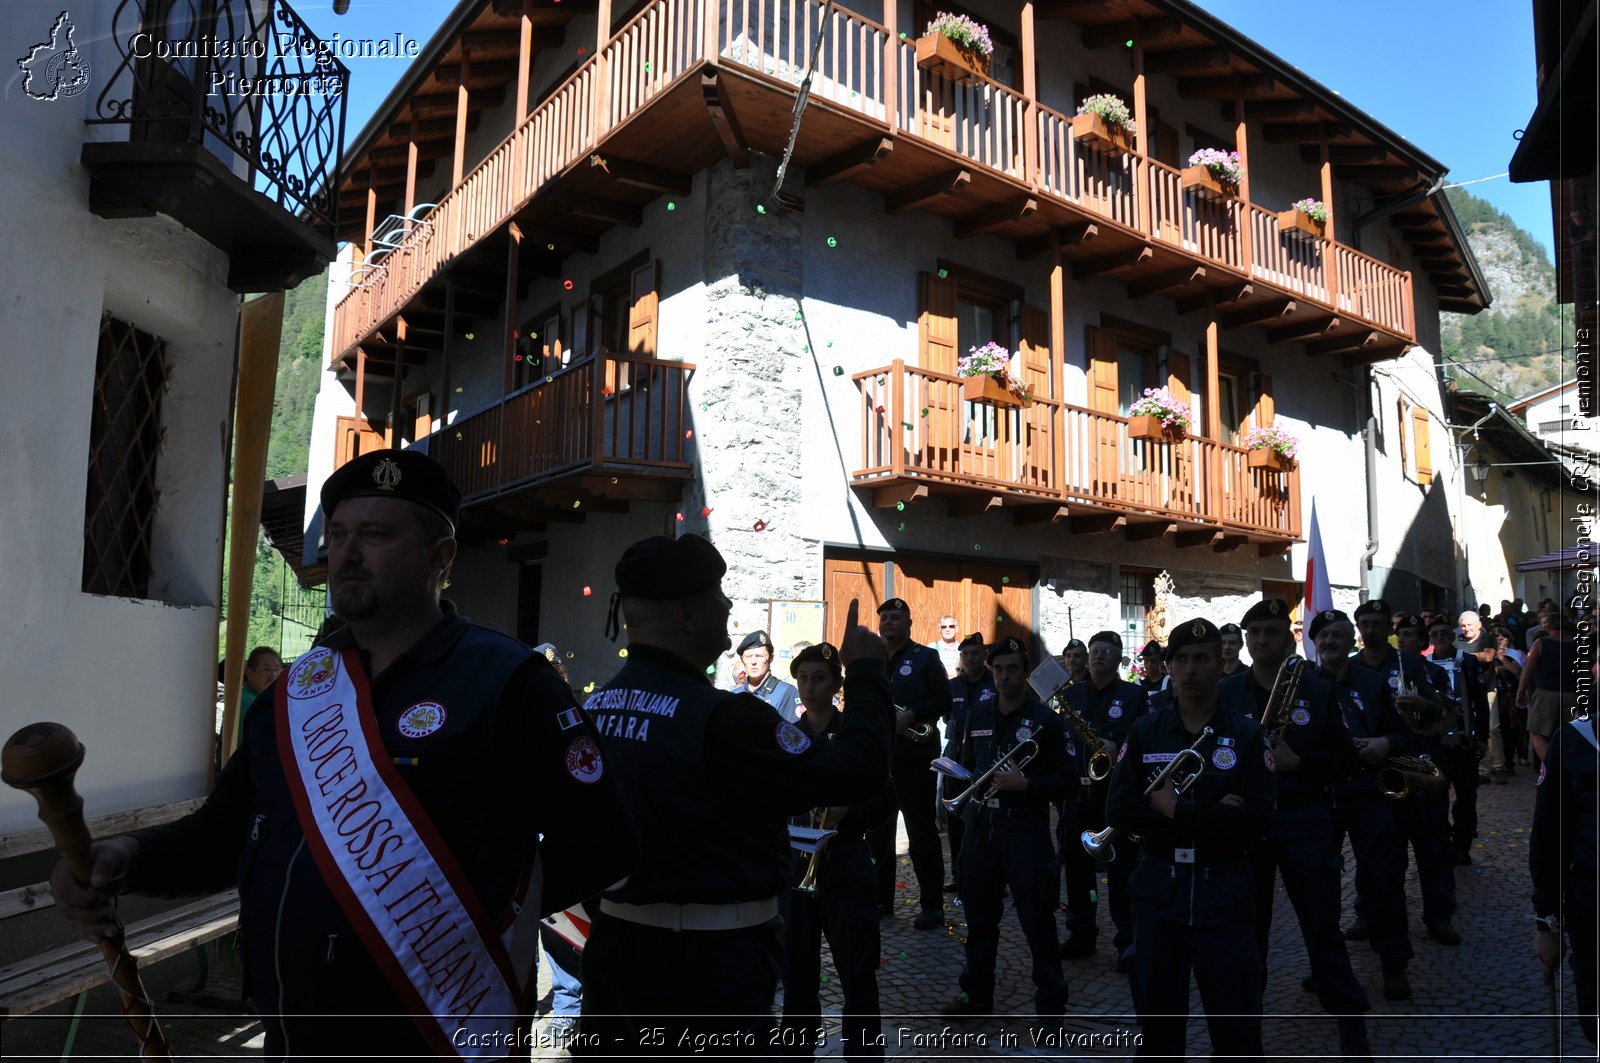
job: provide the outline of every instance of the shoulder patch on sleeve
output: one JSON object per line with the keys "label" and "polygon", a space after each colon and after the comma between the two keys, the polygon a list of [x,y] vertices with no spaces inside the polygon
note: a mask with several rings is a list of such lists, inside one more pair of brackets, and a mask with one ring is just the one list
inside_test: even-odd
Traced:
{"label": "shoulder patch on sleeve", "polygon": [[776,742],[784,752],[793,755],[798,755],[810,748],[812,741],[796,724],[781,720],[775,731]]}
{"label": "shoulder patch on sleeve", "polygon": [[557,715],[557,722],[561,730],[567,730],[579,725],[581,721],[581,716],[579,712],[576,708],[570,708]]}

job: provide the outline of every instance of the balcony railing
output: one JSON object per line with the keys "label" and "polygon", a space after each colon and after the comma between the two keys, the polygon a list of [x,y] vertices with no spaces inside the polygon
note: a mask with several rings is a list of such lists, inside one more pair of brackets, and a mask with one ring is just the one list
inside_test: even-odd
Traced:
{"label": "balcony railing", "polygon": [[550,482],[572,474],[605,470],[673,476],[687,475],[693,465],[692,421],[687,407],[686,386],[693,364],[602,352],[573,363],[433,433],[427,440],[428,452],[446,468],[468,502],[488,498],[516,488]]}
{"label": "balcony railing", "polygon": [[284,0],[181,0],[174,4],[145,0],[120,0],[112,16],[111,40],[119,59],[97,98],[88,124],[127,126],[129,140],[144,143],[197,143],[223,161],[242,181],[294,214],[304,214],[312,227],[330,236],[335,229],[335,179],[341,161],[349,77],[346,67]]}
{"label": "balcony railing", "polygon": [[[1215,203],[1181,187],[1179,172],[1136,152],[1114,155],[1075,141],[1068,117],[989,80],[963,85],[916,66],[915,43],[852,11],[833,7],[811,97],[858,116],[865,136],[876,131],[917,138],[1018,185],[1018,190],[1054,199],[1097,221],[1106,221],[1349,318],[1408,339],[1414,338],[1412,276],[1333,241],[1280,233],[1275,212],[1233,199]],[[497,228],[559,174],[597,149],[606,135],[703,62],[725,65],[788,92],[797,91],[804,74],[808,47],[824,13],[823,0],[653,0],[538,108],[440,203],[433,231],[415,236],[335,308],[333,349],[341,355],[394,315],[447,260]]]}
{"label": "balcony railing", "polygon": [[1130,439],[1127,419],[1043,398],[1017,409],[966,401],[963,379],[895,361],[892,365],[853,376],[862,392],[861,447],[863,466],[853,474],[857,483],[920,481],[960,490],[998,493],[1018,500],[1153,515],[1258,537],[1287,540],[1300,538],[1298,468],[1281,471],[1250,468],[1246,449],[1192,436],[1168,443]]}

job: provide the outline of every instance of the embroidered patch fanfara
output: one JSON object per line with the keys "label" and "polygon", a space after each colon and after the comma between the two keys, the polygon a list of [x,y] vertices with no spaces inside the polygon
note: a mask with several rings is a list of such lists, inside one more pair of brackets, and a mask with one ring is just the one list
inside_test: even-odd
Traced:
{"label": "embroidered patch fanfara", "polygon": [[1123,711],[1120,701],[1114,701],[1108,709],[1107,712],[1108,717],[1112,719],[1118,719],[1122,717]]}
{"label": "embroidered patch fanfara", "polygon": [[299,701],[318,696],[333,687],[335,680],[337,660],[334,651],[324,648],[320,648],[305,655],[292,666],[288,679],[287,694]]}
{"label": "embroidered patch fanfara", "polygon": [[1215,767],[1221,770],[1231,769],[1237,762],[1237,755],[1234,749],[1226,747],[1219,747],[1212,753],[1212,761]]}
{"label": "embroidered patch fanfara", "polygon": [[776,730],[775,735],[777,743],[784,752],[793,755],[797,755],[806,751],[811,746],[811,738],[793,724],[785,721],[780,723]]}
{"label": "embroidered patch fanfara", "polygon": [[1311,714],[1308,708],[1303,707],[1297,707],[1291,712],[1290,717],[1292,723],[1297,726],[1305,726],[1310,723],[1311,718]]}
{"label": "embroidered patch fanfara", "polygon": [[420,738],[432,734],[441,728],[446,718],[446,711],[440,703],[423,700],[402,711],[397,722],[398,731],[407,738]]}
{"label": "embroidered patch fanfara", "polygon": [[603,764],[600,751],[594,741],[585,735],[573,740],[567,750],[565,760],[567,772],[575,779],[586,784],[596,783],[603,775]]}
{"label": "embroidered patch fanfara", "polygon": [[1019,743],[1027,741],[1033,736],[1033,729],[1029,726],[1025,724],[1018,727],[1015,733],[1017,742]]}

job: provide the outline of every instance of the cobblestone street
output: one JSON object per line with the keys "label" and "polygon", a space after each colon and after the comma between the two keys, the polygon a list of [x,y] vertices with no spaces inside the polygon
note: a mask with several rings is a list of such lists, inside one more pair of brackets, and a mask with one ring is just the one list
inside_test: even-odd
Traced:
{"label": "cobblestone street", "polygon": [[[1524,769],[1505,785],[1480,789],[1480,831],[1471,866],[1455,869],[1459,909],[1454,923],[1464,936],[1461,947],[1446,947],[1428,939],[1421,926],[1414,867],[1407,880],[1415,958],[1409,968],[1415,999],[1397,1005],[1382,999],[1379,962],[1367,943],[1350,943],[1353,967],[1374,1001],[1368,1031],[1377,1058],[1489,1058],[1498,1060],[1551,1058],[1552,1044],[1546,997],[1533,951],[1528,891],[1526,826],[1531,816],[1534,778]],[[955,995],[962,958],[960,908],[950,905],[951,931],[915,931],[916,900],[913,879],[899,892],[900,912],[883,926],[883,962],[879,975],[887,1052],[891,1057],[960,1059],[1026,1055],[1041,1058],[1118,1058],[1131,1056],[1136,1032],[1126,980],[1114,972],[1108,909],[1100,904],[1100,951],[1065,965],[1072,998],[1062,1046],[1033,1046],[1029,1031],[1033,1003],[1026,946],[1009,909],[1002,924],[997,1007],[1006,1014],[981,1022],[949,1023],[936,1010]],[[1336,1028],[1299,984],[1307,970],[1304,949],[1287,897],[1277,896],[1266,999],[1265,1046],[1272,1057],[1285,1060],[1337,1055]],[[260,1024],[247,1014],[170,1003],[161,1010],[167,1032],[183,1059],[245,1056],[260,1051]],[[131,1058],[133,1041],[115,1010],[115,1002],[103,989],[90,996],[70,1053],[81,1058]],[[70,1004],[0,1027],[7,1058],[60,1058],[71,1019]],[[1557,1020],[1564,1053],[1594,1059],[1574,1017]],[[825,957],[823,996],[833,1038],[842,994]],[[1206,1055],[1208,1045],[1197,993],[1192,997],[1189,1042],[1192,1054]],[[208,989],[215,997],[238,992],[237,980],[224,969]],[[166,981],[183,982],[194,961],[181,959],[165,965],[179,971]],[[1347,923],[1351,892],[1348,850],[1344,890]],[[1565,986],[1564,1013],[1576,1007],[1570,986]],[[902,856],[902,874],[912,874]]]}

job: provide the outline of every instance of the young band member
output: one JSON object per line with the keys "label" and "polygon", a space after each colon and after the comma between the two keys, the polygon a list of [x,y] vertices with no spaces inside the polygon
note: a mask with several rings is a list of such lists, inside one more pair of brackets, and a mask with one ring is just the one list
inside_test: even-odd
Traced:
{"label": "young band member", "polygon": [[[990,781],[967,800],[962,811],[968,818],[961,867],[961,892],[969,927],[960,995],[940,1011],[947,1017],[969,1017],[993,1012],[995,969],[1005,892],[1008,886],[1032,957],[1036,1014],[1044,1021],[1063,1015],[1069,991],[1062,973],[1054,916],[1059,900],[1060,869],[1050,835],[1050,804],[1077,782],[1066,752],[1066,736],[1062,719],[1034,698],[1027,684],[1030,657],[1022,641],[1010,636],[994,646],[988,655],[998,697],[969,708],[960,761],[977,776],[994,768]],[[1022,764],[1030,747],[1035,755]]]}
{"label": "young band member", "polygon": [[[1216,1059],[1262,1056],[1261,1023],[1265,972],[1255,942],[1253,881],[1244,850],[1266,834],[1276,793],[1271,756],[1257,722],[1221,707],[1216,696],[1222,665],[1217,628],[1202,618],[1174,627],[1167,646],[1171,689],[1158,695],[1154,708],[1132,726],[1113,777],[1106,816],[1119,833],[1115,845],[1139,846],[1139,858],[1130,883],[1135,939],[1130,988],[1145,1033],[1138,1056],[1184,1056],[1191,970],[1199,988]],[[1203,774],[1180,795],[1175,785],[1203,763]],[[1166,782],[1151,787],[1151,776],[1173,764],[1181,759]]]}
{"label": "young band member", "polygon": [[[1354,974],[1339,926],[1340,881],[1331,871],[1340,860],[1334,847],[1330,784],[1355,772],[1358,760],[1328,682],[1305,666],[1292,697],[1280,697],[1276,717],[1267,723],[1277,787],[1276,809],[1265,839],[1249,851],[1255,881],[1256,941],[1264,966],[1267,959],[1275,885],[1280,873],[1304,939],[1316,992],[1325,1011],[1337,1017],[1341,1053],[1348,1056],[1369,1054],[1364,1021],[1358,1017],[1372,1006]],[[1221,681],[1218,696],[1227,707],[1259,721],[1270,709],[1281,667],[1295,650],[1287,601],[1273,596],[1255,604],[1242,617],[1242,629],[1252,663],[1248,671]]]}
{"label": "young band member", "polygon": [[[952,711],[943,755],[959,760],[961,740],[966,728],[968,707],[991,702],[996,695],[993,680],[987,665],[987,648],[981,635],[973,632],[959,642],[960,661],[958,673],[950,682]],[[965,824],[960,815],[944,815],[950,848],[952,881],[946,885],[949,892],[959,893],[959,862]],[[939,798],[952,797],[959,789],[953,780],[940,775],[936,782]]]}
{"label": "young band member", "polygon": [[[1098,866],[1079,841],[1082,832],[1104,830],[1106,800],[1110,785],[1109,779],[1084,783],[1084,799],[1064,804],[1059,841],[1066,881],[1068,938],[1062,945],[1062,958],[1067,959],[1093,954],[1097,938],[1096,918]],[[1106,629],[1091,636],[1087,650],[1088,682],[1074,684],[1065,695],[1067,706],[1088,720],[1091,730],[1101,739],[1102,749],[1115,761],[1130,728],[1147,710],[1145,691],[1138,685],[1121,679],[1118,671],[1123,645],[1118,633]],[[1133,949],[1133,923],[1126,887],[1136,856],[1127,845],[1106,866],[1110,912],[1115,930],[1114,943],[1119,971],[1125,971]],[[1078,750],[1080,781],[1087,778],[1088,758],[1094,750]]]}
{"label": "young band member", "polygon": [[[843,1056],[850,1061],[884,1056],[876,974],[880,959],[880,935],[874,871],[864,831],[894,815],[893,791],[887,780],[881,792],[867,803],[818,809],[819,827],[837,832],[816,855],[802,858],[794,875],[795,889],[785,925],[785,957],[783,1035],[779,1040],[785,1054],[810,1059],[821,1042],[814,1034],[822,1025],[819,989],[822,938],[825,934],[844,993]],[[803,704],[798,726],[817,740],[831,740],[841,732],[844,720],[833,704],[844,678],[837,650],[826,642],[807,647],[792,660],[790,669]]]}
{"label": "young band member", "polygon": [[1414,954],[1408,931],[1404,887],[1404,843],[1396,823],[1393,799],[1380,793],[1376,772],[1386,757],[1409,754],[1413,741],[1393,704],[1392,692],[1376,672],[1352,666],[1350,654],[1355,644],[1355,628],[1345,613],[1332,609],[1316,615],[1308,627],[1320,661],[1319,674],[1332,683],[1345,725],[1359,754],[1360,771],[1334,784],[1333,816],[1335,852],[1342,851],[1344,836],[1349,835],[1356,863],[1355,882],[1357,895],[1366,898],[1368,920],[1345,929],[1346,939],[1369,941],[1380,957],[1384,998],[1394,1001],[1412,998],[1406,967]]}
{"label": "young band member", "polygon": [[[265,1025],[266,1053],[270,1058],[481,1053],[472,1045],[513,1044],[530,1021],[538,915],[568,907],[629,873],[639,848],[595,729],[545,658],[513,639],[465,621],[439,594],[455,553],[460,494],[441,467],[416,450],[379,450],[342,465],[322,487],[333,604],[347,624],[289,667],[260,697],[245,723],[244,740],[201,809],[172,824],[95,843],[94,888],[77,887],[63,864],[52,879],[61,913],[92,937],[116,920],[108,896],[123,891],[174,895],[240,885],[240,949],[252,1000]],[[536,857],[544,872],[537,904],[523,902]]]}
{"label": "young band member", "polygon": [[1239,674],[1248,670],[1249,666],[1241,660],[1241,652],[1245,646],[1242,629],[1238,623],[1225,623],[1219,628],[1224,666],[1224,678]]}

